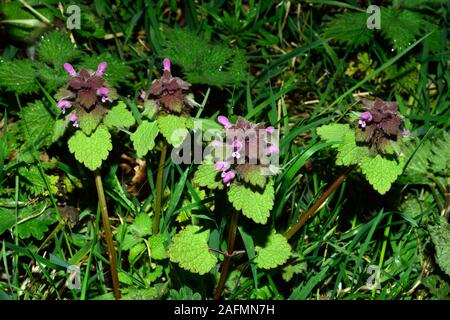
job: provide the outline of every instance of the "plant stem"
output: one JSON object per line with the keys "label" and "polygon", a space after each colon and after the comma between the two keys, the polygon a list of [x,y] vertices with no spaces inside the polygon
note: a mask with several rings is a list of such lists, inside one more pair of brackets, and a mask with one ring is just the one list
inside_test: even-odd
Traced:
{"label": "plant stem", "polygon": [[156,186],[156,196],[155,215],[153,221],[153,225],[152,232],[153,236],[159,232],[161,212],[161,205],[163,193],[163,183],[164,169],[167,151],[167,144],[163,143],[161,151],[160,159],[158,168]]}
{"label": "plant stem", "polygon": [[231,261],[234,251],[234,246],[237,232],[238,214],[236,211],[233,211],[231,218],[231,222],[230,224],[228,236],[228,242],[227,240],[228,247],[227,251],[224,257],[224,261],[218,286],[217,287],[213,299],[215,300],[219,300],[221,296],[224,289],[226,280],[228,276],[229,270],[231,265]]}
{"label": "plant stem", "polygon": [[347,170],[336,179],[319,198],[319,199],[315,201],[309,209],[297,219],[297,221],[291,228],[286,231],[284,235],[288,240],[298,232],[299,230],[306,222],[322,205],[330,196],[334,192],[337,190],[337,189],[343,182],[356,165],[351,165]]}
{"label": "plant stem", "polygon": [[109,216],[108,214],[106,200],[103,187],[101,176],[99,170],[95,170],[95,182],[97,190],[100,208],[102,216],[103,229],[104,229],[108,250],[110,265],[110,270],[112,279],[114,296],[116,299],[120,299],[120,294],[118,276],[117,258],[113,242],[112,234],[109,221]]}

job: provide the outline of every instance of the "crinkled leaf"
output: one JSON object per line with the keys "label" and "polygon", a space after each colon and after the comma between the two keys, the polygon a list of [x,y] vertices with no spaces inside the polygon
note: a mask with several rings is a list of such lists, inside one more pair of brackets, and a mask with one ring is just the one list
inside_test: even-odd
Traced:
{"label": "crinkled leaf", "polygon": [[169,143],[175,147],[179,147],[187,136],[188,132],[186,128],[186,122],[187,118],[183,117],[180,117],[172,115],[168,115],[166,116],[162,116],[158,117],[157,121],[160,131],[165,138]]}
{"label": "crinkled leaf", "polygon": [[291,254],[291,248],[286,239],[282,234],[272,233],[269,237],[264,247],[256,247],[257,254],[255,260],[255,262],[259,268],[268,269],[274,268],[285,263]]}
{"label": "crinkled leaf", "polygon": [[6,90],[15,92],[19,94],[25,94],[34,93],[39,90],[39,86],[36,85],[36,75],[35,71],[33,67],[33,62],[29,60],[15,60],[13,61],[0,61],[0,86],[5,87]]}
{"label": "crinkled leaf", "polygon": [[352,133],[346,134],[342,137],[342,142],[338,146],[338,153],[336,159],[336,164],[343,165],[347,166],[353,164],[358,164],[362,158],[367,157],[369,153],[368,147],[361,147],[356,145],[355,135],[352,131]]}
{"label": "crinkled leaf", "polygon": [[159,132],[158,127],[156,122],[143,121],[139,126],[135,132],[131,134],[130,138],[133,143],[134,148],[136,151],[138,157],[144,157],[148,152],[154,148],[155,144],[155,139]]}
{"label": "crinkled leaf", "polygon": [[169,247],[168,254],[171,261],[179,264],[182,268],[201,275],[210,271],[217,263],[217,259],[213,254],[209,252],[208,243],[210,231],[208,230],[201,231],[201,227],[192,225],[189,225],[173,237],[171,245]]}
{"label": "crinkled leaf", "polygon": [[143,237],[151,234],[152,232],[152,219],[145,213],[141,213],[136,216],[136,217],[133,223],[130,227],[131,231],[139,237]]}
{"label": "crinkled leaf", "polygon": [[69,139],[68,144],[70,152],[74,154],[76,159],[92,171],[100,167],[102,163],[107,157],[112,148],[111,135],[105,127],[101,126],[88,137],[80,129]]}
{"label": "crinkled leaf", "polygon": [[127,108],[126,104],[122,101],[119,101],[117,105],[110,110],[108,112],[104,119],[104,123],[109,127],[116,127],[128,129],[135,124],[135,119],[132,114]]}
{"label": "crinkled leaf", "polygon": [[441,220],[439,224],[435,226],[430,226],[429,229],[432,240],[435,246],[436,252],[435,251],[436,260],[440,267],[446,274],[450,276],[450,226],[445,220]]}
{"label": "crinkled leaf", "polygon": [[97,128],[103,118],[100,115],[92,113],[81,113],[78,117],[79,124],[79,128],[87,135],[89,135]]}
{"label": "crinkled leaf", "polygon": [[36,148],[39,148],[41,146],[47,146],[51,144],[53,139],[55,119],[45,106],[43,102],[39,101],[35,101],[34,103],[30,103],[20,111],[21,122],[20,123],[22,132],[24,132],[26,139],[27,143],[34,143]]}
{"label": "crinkled leaf", "polygon": [[150,247],[151,254],[151,258],[157,260],[162,260],[167,258],[167,256],[164,243],[169,239],[164,235],[159,233],[159,234],[151,236],[148,241],[148,243]]}
{"label": "crinkled leaf", "polygon": [[317,133],[320,137],[322,139],[328,142],[336,142],[336,144],[342,143],[345,135],[352,134],[353,134],[353,131],[348,124],[333,124],[329,125],[324,125],[318,128],[317,129]]}
{"label": "crinkled leaf", "polygon": [[207,187],[210,189],[223,189],[224,185],[220,177],[220,172],[214,169],[214,164],[207,163],[203,163],[198,166],[196,173],[195,171],[193,182],[202,187]]}
{"label": "crinkled leaf", "polygon": [[274,201],[274,195],[273,180],[269,180],[264,189],[261,190],[237,183],[232,183],[228,191],[228,198],[236,210],[241,210],[244,215],[257,223],[265,224],[270,214],[270,210],[272,209]]}
{"label": "crinkled leaf", "polygon": [[55,121],[54,126],[52,138],[52,143],[53,143],[59,140],[64,134],[67,127],[67,122],[63,119],[59,119]]}
{"label": "crinkled leaf", "polygon": [[41,61],[51,64],[57,68],[63,68],[63,64],[67,62],[71,62],[81,54],[77,49],[75,49],[68,36],[61,32],[56,31],[52,31],[45,35],[42,39],[38,44],[37,48],[37,52]]}
{"label": "crinkled leaf", "polygon": [[373,187],[376,190],[381,194],[385,194],[391,187],[391,186],[402,172],[403,170],[403,158],[400,158],[400,162],[394,159],[391,160],[381,156],[380,154],[375,157],[365,156],[361,161],[360,167],[363,173],[368,181]]}

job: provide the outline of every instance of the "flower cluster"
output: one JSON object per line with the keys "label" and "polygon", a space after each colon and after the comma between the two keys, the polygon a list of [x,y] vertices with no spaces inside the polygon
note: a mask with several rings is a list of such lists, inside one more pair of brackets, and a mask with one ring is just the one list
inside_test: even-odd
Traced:
{"label": "flower cluster", "polygon": [[64,69],[68,72],[71,77],[66,86],[59,90],[55,97],[59,100],[57,105],[61,110],[64,115],[67,110],[73,108],[73,110],[68,117],[75,127],[79,127],[79,118],[85,114],[90,113],[97,116],[103,116],[107,111],[104,105],[116,99],[116,92],[106,81],[103,76],[108,63],[103,62],[98,65],[97,71],[93,72],[83,68],[78,74],[71,64],[67,63],[64,64]]}
{"label": "flower cluster", "polygon": [[388,153],[388,147],[390,142],[398,142],[402,136],[409,136],[409,131],[403,127],[403,116],[398,111],[396,102],[389,102],[376,98],[376,100],[372,101],[365,99],[362,100],[364,112],[361,115],[357,121],[357,131],[356,138],[358,142],[364,143],[382,153]]}
{"label": "flower cluster", "polygon": [[215,165],[214,169],[221,172],[221,177],[224,184],[228,186],[237,178],[241,179],[245,182],[263,187],[267,176],[275,173],[271,157],[278,154],[279,150],[274,127],[270,126],[266,128],[263,123],[252,124],[240,116],[234,125],[224,116],[219,116],[218,121],[225,129],[225,136],[222,141],[218,140],[212,141],[211,145],[214,149]]}
{"label": "flower cluster", "polygon": [[163,60],[163,74],[161,78],[153,82],[147,93],[143,92],[140,97],[147,101],[151,102],[158,112],[162,112],[167,114],[184,115],[189,115],[191,108],[198,105],[188,93],[191,84],[178,77],[173,77],[171,73],[171,61],[167,58]]}

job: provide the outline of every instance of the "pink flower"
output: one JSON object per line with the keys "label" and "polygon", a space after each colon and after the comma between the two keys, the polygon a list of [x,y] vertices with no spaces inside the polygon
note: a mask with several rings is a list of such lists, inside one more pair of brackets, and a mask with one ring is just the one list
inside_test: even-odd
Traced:
{"label": "pink flower", "polygon": [[228,129],[232,127],[232,126],[230,122],[227,117],[221,115],[217,117],[218,121],[218,122],[224,126],[224,128]]}
{"label": "pink flower", "polygon": [[79,127],[78,119],[76,114],[74,113],[72,113],[69,117],[69,121],[73,122],[73,126],[75,127]]}
{"label": "pink flower", "polygon": [[109,89],[105,87],[100,87],[97,91],[97,95],[101,96],[105,96],[108,95],[109,91]]}
{"label": "pink flower", "polygon": [[230,186],[231,182],[234,178],[235,177],[235,173],[232,171],[230,171],[223,174],[222,177],[223,182],[227,187]]}
{"label": "pink flower", "polygon": [[57,103],[58,108],[60,108],[61,109],[63,114],[64,114],[66,109],[71,107],[72,106],[71,102],[63,99],[61,100]]}
{"label": "pink flower", "polygon": [[105,70],[108,65],[107,62],[101,62],[98,66],[97,71],[95,73],[96,76],[102,76]]}
{"label": "pink flower", "polygon": [[271,147],[270,145],[267,149],[266,147],[266,153],[271,154],[275,153],[279,153],[279,148],[277,146],[273,145]]}
{"label": "pink flower", "polygon": [[171,63],[169,59],[167,58],[166,57],[163,61],[163,71],[166,71],[171,72]]}
{"label": "pink flower", "polygon": [[142,99],[145,99],[146,95],[146,92],[144,91],[142,91],[140,95],[141,100]]}
{"label": "pink flower", "polygon": [[241,157],[240,153],[236,151],[237,152],[232,152],[232,157],[237,158],[235,159],[239,159]]}
{"label": "pink flower", "polygon": [[233,148],[239,149],[238,150],[242,148],[242,143],[240,141],[236,140],[235,139],[232,143]]}
{"label": "pink flower", "polygon": [[64,63],[64,65],[63,65],[65,70],[69,73],[71,77],[75,77],[77,74],[75,70],[72,65],[68,63]]}
{"label": "pink flower", "polygon": [[214,169],[217,170],[225,171],[229,169],[230,168],[230,164],[228,162],[222,161],[218,161],[215,165]]}
{"label": "pink flower", "polygon": [[222,142],[217,140],[213,140],[211,143],[212,148],[213,147],[216,147],[222,144]]}
{"label": "pink flower", "polygon": [[402,133],[403,136],[406,137],[410,136],[410,133],[407,129],[403,128]]}
{"label": "pink flower", "polygon": [[360,118],[362,119],[362,120],[370,122],[372,119],[373,118],[371,113],[367,111],[363,113],[362,114]]}
{"label": "pink flower", "polygon": [[267,133],[272,134],[275,132],[275,128],[272,126],[268,127],[267,126],[266,131]]}

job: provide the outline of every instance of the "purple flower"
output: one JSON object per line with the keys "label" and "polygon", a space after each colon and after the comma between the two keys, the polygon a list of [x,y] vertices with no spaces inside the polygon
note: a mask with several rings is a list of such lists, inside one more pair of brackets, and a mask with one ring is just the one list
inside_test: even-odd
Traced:
{"label": "purple flower", "polygon": [[271,154],[279,153],[279,148],[277,146],[273,145],[272,145],[267,148],[266,149],[266,153]]}
{"label": "purple flower", "polygon": [[386,153],[391,153],[392,148],[389,148],[390,143],[399,141],[402,136],[406,136],[410,133],[403,128],[403,116],[398,112],[397,103],[393,101],[384,101],[376,97],[375,101],[364,99],[362,99],[363,107],[364,111],[357,121],[356,136],[357,142],[367,144],[369,148],[374,148],[377,152]]}
{"label": "purple flower", "polygon": [[95,73],[96,76],[102,76],[105,70],[108,65],[107,62],[101,62],[98,66],[97,71]]}
{"label": "purple flower", "polygon": [[232,127],[232,126],[230,122],[227,117],[220,115],[217,119],[219,123],[223,125],[224,127],[224,128],[228,129]]}
{"label": "purple flower", "polygon": [[63,114],[64,114],[66,109],[70,108],[72,105],[73,104],[69,101],[63,99],[61,100],[57,103],[57,106],[61,109]]}
{"label": "purple flower", "polygon": [[153,82],[146,95],[144,98],[151,100],[156,104],[157,110],[168,114],[187,115],[190,113],[190,109],[197,104],[187,93],[191,85],[191,84],[178,77],[173,77],[171,73],[171,61],[167,58],[163,60],[163,74],[161,78]]}
{"label": "purple flower", "polygon": [[97,95],[104,96],[108,95],[109,91],[109,89],[105,87],[100,87],[97,91]]}
{"label": "purple flower", "polygon": [[163,71],[168,71],[170,74],[171,70],[171,63],[169,59],[167,58],[166,57],[163,61]]}
{"label": "purple flower", "polygon": [[141,100],[142,99],[145,99],[146,95],[146,92],[144,91],[142,91],[140,95]]}
{"label": "purple flower", "polygon": [[[221,142],[216,140],[211,143],[214,147],[221,146],[221,148],[215,149],[213,154],[216,162],[215,170],[222,170],[222,178],[225,185],[229,186],[234,181],[239,181],[239,183],[247,183],[262,188],[264,187],[267,181],[266,176],[272,160],[274,160],[273,156],[268,156],[271,154],[279,153],[279,148],[275,142],[276,136],[271,135],[269,140],[267,136],[275,133],[275,129],[272,127],[265,128],[264,123],[254,124],[249,122],[240,116],[236,122],[232,124],[227,117],[220,115],[216,120],[225,127],[225,136]],[[255,175],[262,175],[262,179],[254,179]],[[224,162],[228,164],[224,167]]]}
{"label": "purple flower", "polygon": [[403,128],[402,133],[403,136],[406,137],[410,136],[410,133],[407,129]]}
{"label": "purple flower", "polygon": [[76,114],[74,113],[72,113],[69,117],[69,121],[73,122],[73,126],[75,127],[79,127],[78,118]]}
{"label": "purple flower", "polygon": [[270,134],[273,134],[275,132],[275,128],[272,126],[270,126],[266,128],[266,132]]}
{"label": "purple flower", "polygon": [[63,65],[65,70],[69,73],[71,77],[75,77],[77,74],[75,70],[72,65],[68,63],[64,63],[64,65]]}
{"label": "purple flower", "polygon": [[222,142],[217,140],[213,140],[211,143],[212,148],[213,147],[216,147],[222,144]]}
{"label": "purple flower", "polygon": [[360,118],[361,118],[361,119],[369,122],[372,121],[372,117],[373,118],[371,113],[367,111],[363,113],[362,114]]}
{"label": "purple flower", "polygon": [[230,164],[228,162],[222,161],[218,161],[215,165],[214,169],[217,170],[226,171],[230,168]]}
{"label": "purple flower", "polygon": [[232,143],[233,148],[237,149],[238,150],[242,148],[242,143],[238,140],[234,140]]}
{"label": "purple flower", "polygon": [[227,187],[230,186],[231,182],[235,177],[235,173],[233,171],[229,171],[227,172],[223,172],[222,174],[222,178],[223,182]]}

